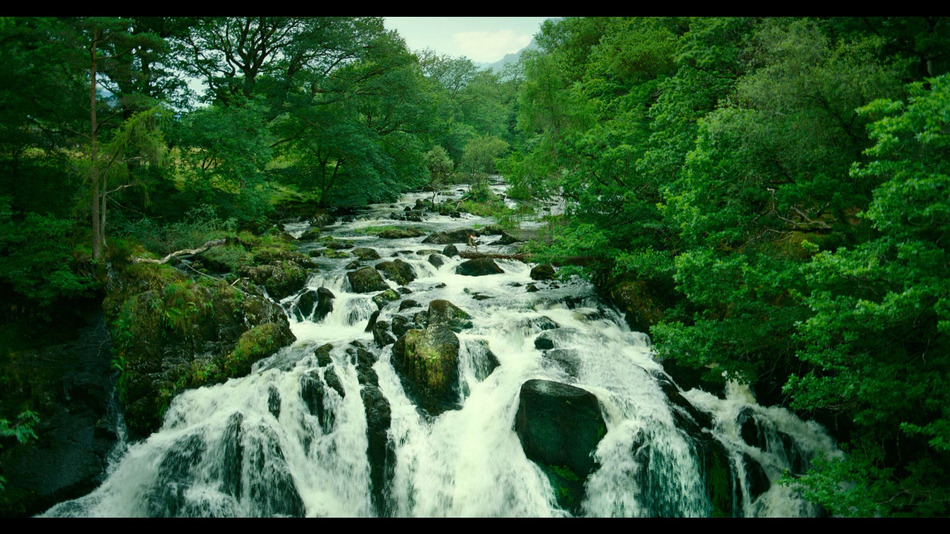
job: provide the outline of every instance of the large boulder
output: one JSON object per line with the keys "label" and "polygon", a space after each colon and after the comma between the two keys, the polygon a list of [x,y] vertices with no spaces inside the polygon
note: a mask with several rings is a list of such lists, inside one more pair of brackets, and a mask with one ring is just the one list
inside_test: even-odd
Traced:
{"label": "large boulder", "polygon": [[455,333],[445,324],[429,325],[425,330],[412,329],[397,340],[392,349],[392,363],[408,396],[414,401],[420,410],[434,416],[449,410],[458,408],[461,395],[459,380],[459,354],[460,342]]}
{"label": "large boulder", "polygon": [[411,227],[399,227],[395,228],[387,228],[382,230],[377,233],[377,236],[383,239],[401,239],[419,237],[425,235],[425,232],[417,228]]}
{"label": "large boulder", "polygon": [[440,299],[430,301],[427,314],[427,323],[429,326],[438,325],[444,325],[456,332],[472,327],[471,316],[465,311],[446,300]]}
{"label": "large boulder", "polygon": [[[40,418],[33,428],[37,438],[21,444],[11,437],[5,437],[0,450],[0,472],[6,479],[4,489],[0,493],[0,517],[28,517],[42,512],[57,502],[77,498],[90,492],[100,483],[108,463],[109,454],[118,439],[118,424],[112,404],[115,385],[110,360],[110,338],[102,312],[90,313],[88,325],[82,327],[65,343],[19,352],[5,363],[7,380],[3,383],[3,402],[12,403],[21,399],[29,399],[30,407]],[[62,331],[47,337],[64,341]]]}
{"label": "large boulder", "polygon": [[504,270],[499,267],[493,259],[486,257],[466,261],[460,264],[456,268],[456,274],[467,276],[481,276],[504,273]]}
{"label": "large boulder", "polygon": [[354,356],[357,364],[357,374],[360,385],[360,395],[363,402],[367,425],[367,455],[370,471],[370,492],[378,517],[390,516],[392,512],[389,508],[387,494],[395,464],[395,449],[389,434],[391,422],[391,410],[389,402],[379,387],[378,376],[373,368],[375,361],[373,354],[357,344],[346,351]]}
{"label": "large boulder", "polygon": [[353,291],[357,293],[365,293],[383,291],[391,288],[385,281],[379,271],[369,266],[365,266],[347,273],[347,278]]}
{"label": "large boulder", "polygon": [[298,321],[309,320],[313,322],[321,322],[332,310],[335,296],[328,288],[321,287],[316,290],[309,289],[302,294],[292,308],[293,314]]}
{"label": "large boulder", "polygon": [[351,254],[360,260],[365,261],[377,260],[381,259],[380,255],[375,249],[364,247],[359,247],[357,248],[353,248],[350,252]]}
{"label": "large boulder", "polygon": [[543,265],[538,265],[532,268],[530,272],[530,276],[532,280],[553,280],[557,278],[555,268],[550,264],[541,264]]}
{"label": "large boulder", "polygon": [[114,358],[122,373],[120,384],[126,423],[132,438],[143,438],[159,427],[163,416],[173,397],[182,390],[220,382],[247,374],[255,362],[271,355],[295,340],[286,315],[280,306],[262,293],[256,285],[241,280],[233,286],[223,281],[212,284],[199,284],[167,266],[140,265],[115,275],[124,281],[114,281],[104,303],[115,348]]}
{"label": "large boulder", "polygon": [[392,261],[384,261],[376,265],[376,269],[382,273],[386,278],[395,282],[400,285],[406,285],[415,280],[416,276],[414,268],[408,263],[398,258]]}
{"label": "large boulder", "polygon": [[237,270],[240,275],[250,279],[256,284],[264,287],[270,296],[276,300],[280,300],[297,292],[303,287],[309,277],[311,271],[316,269],[316,265],[310,257],[300,253],[277,249],[264,249],[254,254],[254,264],[243,264]]}
{"label": "large boulder", "polygon": [[436,232],[430,235],[423,240],[423,243],[432,244],[444,244],[467,243],[471,235],[476,237],[480,235],[479,231],[474,229],[459,229],[442,232]]}
{"label": "large boulder", "polygon": [[585,389],[557,382],[537,379],[525,382],[521,387],[519,407],[515,422],[515,429],[527,458],[538,464],[547,475],[556,489],[556,497],[560,506],[576,515],[583,499],[585,481],[596,467],[593,454],[607,430],[597,397]]}

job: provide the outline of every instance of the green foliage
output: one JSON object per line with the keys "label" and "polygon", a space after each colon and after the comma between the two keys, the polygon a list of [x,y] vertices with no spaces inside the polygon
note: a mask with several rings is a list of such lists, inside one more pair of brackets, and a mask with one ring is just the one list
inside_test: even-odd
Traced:
{"label": "green foliage", "polygon": [[944,72],[947,56],[937,49],[950,35],[943,19],[801,19],[797,18],[593,19],[568,18],[547,23],[538,39],[543,51],[527,60],[519,99],[519,124],[526,139],[502,165],[513,194],[521,198],[560,197],[566,212],[532,248],[548,258],[585,257],[587,269],[672,288],[662,320],[650,330],[659,356],[706,369],[713,380],[733,379],[750,383],[771,402],[782,402],[829,423],[848,451],[843,458],[817,463],[809,474],[793,482],[807,496],[839,515],[946,515],[947,484],[941,481],[950,464],[948,412],[948,303],[946,235],[950,234],[948,195],[947,81],[941,76],[906,85],[920,73]]}
{"label": "green foliage", "polygon": [[47,308],[59,299],[85,296],[98,285],[95,279],[79,272],[73,256],[74,249],[71,243],[75,230],[71,221],[37,213],[27,213],[22,219],[15,217],[9,208],[9,197],[0,197],[0,281],[22,298],[41,308]]}
{"label": "green foliage", "polygon": [[[16,422],[12,424],[6,419],[0,419],[0,439],[13,438],[19,443],[25,443],[37,437],[34,431],[35,425],[39,422],[39,418],[36,413],[28,410],[18,413]],[[2,492],[6,481],[1,475],[0,478],[0,492]]]}
{"label": "green foliage", "polygon": [[[901,462],[887,454],[866,453],[837,466],[876,490],[869,498],[876,512],[888,515],[947,514],[947,487],[937,481],[950,463],[950,414],[947,410],[950,369],[950,287],[945,274],[950,255],[944,242],[950,225],[947,126],[950,122],[950,80],[946,76],[930,80],[930,88],[915,83],[907,106],[895,101],[879,101],[862,109],[864,113],[885,113],[870,129],[876,144],[865,152],[873,159],[853,167],[852,176],[881,182],[865,215],[879,232],[876,237],[852,248],[819,253],[806,271],[810,290],[803,299],[815,313],[798,328],[802,346],[798,357],[814,366],[814,371],[793,376],[786,387],[797,407],[845,413],[853,418],[856,437],[881,447],[915,451]],[[822,486],[822,479],[809,479],[806,485],[811,492]]]}
{"label": "green foliage", "polygon": [[236,229],[236,219],[222,220],[217,214],[214,206],[203,204],[191,208],[185,215],[183,221],[161,224],[150,218],[144,218],[134,222],[129,222],[119,228],[119,232],[133,237],[147,249],[163,256],[174,251],[191,248],[196,248],[211,240],[233,234]]}

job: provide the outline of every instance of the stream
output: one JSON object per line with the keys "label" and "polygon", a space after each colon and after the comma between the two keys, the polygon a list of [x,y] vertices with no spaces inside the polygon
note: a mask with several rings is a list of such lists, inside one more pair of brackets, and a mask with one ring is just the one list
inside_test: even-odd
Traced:
{"label": "stream", "polygon": [[[256,365],[251,375],[176,396],[160,430],[144,440],[125,445],[101,486],[86,496],[56,505],[43,515],[55,517],[290,517],[710,517],[724,509],[710,491],[708,445],[722,451],[728,487],[727,515],[742,517],[808,517],[820,513],[779,481],[785,472],[800,473],[817,454],[839,454],[822,428],[779,408],[758,406],[749,391],[733,385],[724,399],[697,389],[679,391],[654,357],[648,335],[630,330],[617,310],[599,300],[592,285],[582,279],[535,281],[530,276],[532,264],[496,258],[503,273],[468,277],[455,273],[464,258],[442,254],[445,245],[423,243],[425,236],[383,240],[372,231],[379,227],[416,227],[429,233],[489,226],[492,221],[469,214],[452,217],[425,212],[420,221],[397,218],[433,193],[411,193],[392,204],[375,205],[321,230],[335,240],[378,251],[381,260],[359,262],[366,266],[397,257],[410,265],[416,278],[403,286],[386,280],[401,297],[378,308],[371,293],[354,293],[346,275],[355,258],[344,248],[332,257],[316,256],[320,269],[312,274],[305,289],[332,292],[332,310],[324,318],[301,314],[297,303],[303,291],[282,301],[298,341]],[[523,385],[533,379],[572,385],[595,395],[607,430],[592,452],[596,467],[583,482],[583,499],[570,511],[558,503],[556,483],[526,454],[515,425]],[[371,320],[397,325],[426,310],[432,300],[446,300],[468,313],[471,324],[459,330],[459,406],[435,415],[419,409],[393,365],[393,342],[381,346],[367,327]],[[375,400],[388,408],[388,426],[374,442],[364,377],[371,370],[379,390]],[[520,244],[496,244],[497,236],[481,236],[477,252],[512,254]],[[691,416],[682,399],[709,421],[684,428],[681,421]],[[299,238],[310,224],[287,224],[286,231]],[[324,248],[324,243],[300,241],[302,252]],[[440,193],[438,200],[460,197],[462,188]],[[682,401],[671,402],[671,388]]]}

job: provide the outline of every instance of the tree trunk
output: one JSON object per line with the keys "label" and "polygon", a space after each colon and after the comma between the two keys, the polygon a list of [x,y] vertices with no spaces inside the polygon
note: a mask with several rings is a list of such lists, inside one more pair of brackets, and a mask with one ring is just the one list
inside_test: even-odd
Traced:
{"label": "tree trunk", "polygon": [[102,260],[103,230],[100,212],[101,208],[100,203],[101,198],[97,156],[97,118],[96,113],[97,63],[96,59],[99,30],[94,28],[90,51],[90,73],[91,77],[90,88],[90,121],[91,145],[90,178],[92,233],[92,250],[93,260]]}

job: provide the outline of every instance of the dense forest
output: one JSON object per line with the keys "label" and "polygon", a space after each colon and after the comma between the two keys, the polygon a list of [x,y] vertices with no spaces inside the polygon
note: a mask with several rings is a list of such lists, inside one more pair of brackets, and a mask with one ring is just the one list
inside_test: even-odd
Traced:
{"label": "dense forest", "polygon": [[[604,288],[627,284],[637,316],[662,362],[704,370],[706,384],[733,381],[754,385],[762,403],[780,404],[827,426],[847,454],[816,462],[809,474],[786,481],[835,516],[947,516],[950,512],[950,271],[950,18],[570,18],[547,21],[536,38],[539,47],[503,73],[480,70],[469,60],[413,51],[378,18],[14,18],[0,18],[0,387],[14,382],[5,369],[16,354],[55,338],[84,306],[101,304],[111,269],[133,256],[157,258],[228,235],[261,235],[302,209],[330,209],[390,201],[400,194],[466,181],[472,206],[512,223],[519,215],[491,196],[484,177],[499,173],[523,207],[562,201],[565,209],[528,248],[554,263],[570,258],[560,275],[586,275]],[[5,392],[0,405],[1,446],[29,439],[42,410]]]}

